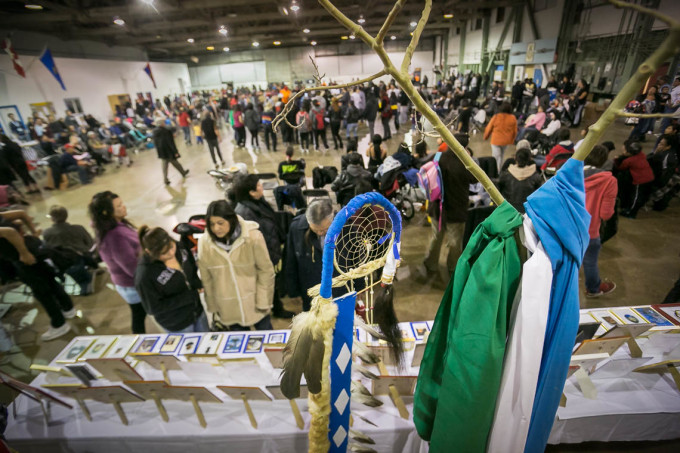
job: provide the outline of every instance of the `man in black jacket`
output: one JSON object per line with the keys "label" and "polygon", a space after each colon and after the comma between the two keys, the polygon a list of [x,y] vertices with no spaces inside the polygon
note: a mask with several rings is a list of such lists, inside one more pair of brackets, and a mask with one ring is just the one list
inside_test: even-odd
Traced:
{"label": "man in black jacket", "polygon": [[[444,142],[439,149],[442,153],[439,162],[441,173],[443,189],[443,213],[440,213],[440,206],[438,202],[430,203],[428,211],[433,229],[433,233],[424,262],[425,269],[428,275],[435,275],[439,273],[439,260],[442,243],[445,239],[448,248],[447,263],[448,274],[445,279],[446,282],[455,269],[456,264],[462,252],[463,234],[468,213],[469,199],[469,185],[475,182],[474,176],[465,168],[463,164]],[[456,134],[456,138],[465,148],[467,145],[467,135],[461,134]],[[443,215],[440,231],[439,215]]]}
{"label": "man in black jacket", "polygon": [[168,165],[172,164],[182,176],[184,179],[188,174],[190,170],[184,170],[182,166],[177,160],[180,156],[176,146],[172,132],[164,126],[164,119],[160,119],[156,120],[156,127],[153,131],[153,140],[159,157],[162,161],[162,169],[165,186],[170,184],[168,177]]}

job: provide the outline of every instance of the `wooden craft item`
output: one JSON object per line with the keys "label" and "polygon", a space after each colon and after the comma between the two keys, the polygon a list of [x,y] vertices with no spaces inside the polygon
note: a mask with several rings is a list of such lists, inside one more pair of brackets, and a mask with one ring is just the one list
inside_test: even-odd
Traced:
{"label": "wooden craft item", "polygon": [[206,333],[200,343],[196,352],[198,354],[216,354],[219,352],[220,348],[224,335],[220,333]]}
{"label": "wooden craft item", "polygon": [[138,402],[143,401],[143,398],[134,394],[120,385],[116,386],[88,387],[79,389],[79,393],[82,395],[82,399],[91,399],[100,402],[113,405],[123,425],[128,425],[129,423],[121,404],[127,402]]}
{"label": "wooden craft item", "polygon": [[680,364],[680,359],[673,359],[643,366],[638,368],[632,371],[638,372],[649,373],[655,373],[662,374],[668,372],[671,376],[679,392],[680,390],[680,373],[677,368]]}
{"label": "wooden craft item", "polygon": [[198,402],[217,403],[221,403],[223,402],[205,387],[191,386],[165,386],[158,398],[179,400],[187,402],[191,402],[201,427],[206,428],[207,424],[203,413]]}
{"label": "wooden craft item", "polygon": [[628,337],[627,344],[628,344],[631,357],[636,358],[642,357],[642,351],[636,341],[635,338],[651,329],[655,324],[648,323],[640,324],[618,324],[601,336],[600,338]]}
{"label": "wooden craft item", "polygon": [[251,400],[262,400],[271,401],[271,398],[259,387],[248,387],[226,386],[216,386],[233,399],[238,399],[242,400],[249,419],[250,423],[253,428],[257,429],[258,425],[248,401]]}
{"label": "wooden craft item", "polygon": [[207,363],[213,366],[219,366],[222,362],[220,358],[215,353],[211,353],[205,354],[198,353],[196,354],[186,354],[185,357],[189,362]]}
{"label": "wooden craft item", "polygon": [[581,368],[585,369],[588,373],[592,372],[596,365],[602,361],[606,360],[610,357],[608,353],[598,353],[594,354],[581,354],[572,356],[570,362],[570,372],[572,367]]}
{"label": "wooden craft item", "polygon": [[106,379],[113,382],[131,380],[144,380],[129,363],[124,358],[101,358],[99,359],[90,359],[85,362],[90,365],[98,371]]}
{"label": "wooden craft item", "polygon": [[401,417],[408,420],[409,414],[403,401],[402,396],[412,396],[415,388],[417,376],[395,376],[381,375],[379,380],[372,380],[372,392],[374,396],[381,395],[389,395],[391,399],[397,408]]}
{"label": "wooden craft item", "polygon": [[91,415],[85,403],[81,397],[79,389],[86,388],[80,384],[42,384],[42,387],[60,394],[64,396],[69,397],[75,400],[88,421],[92,421]]}
{"label": "wooden craft item", "polygon": [[283,346],[279,347],[271,347],[271,345],[265,345],[264,351],[270,362],[273,368],[278,369],[283,368]]}
{"label": "wooden craft item", "polygon": [[60,367],[43,365],[35,364],[31,364],[29,369],[33,370],[48,373],[55,373],[65,377],[74,377],[66,368]]}
{"label": "wooden craft item", "polygon": [[71,405],[60,399],[46,392],[41,389],[24,383],[0,371],[0,382],[10,388],[38,402],[42,403],[43,401],[60,405],[68,409],[74,409]]}
{"label": "wooden craft item", "polygon": [[591,399],[597,399],[597,390],[594,385],[587,372],[582,368],[581,368],[574,372],[574,377],[576,378],[582,393],[586,398]]}
{"label": "wooden craft item", "polygon": [[411,367],[415,368],[420,366],[424,353],[426,347],[426,343],[422,342],[423,343],[416,343],[415,345],[414,352],[411,363]]}
{"label": "wooden craft item", "polygon": [[56,359],[56,363],[62,364],[67,363],[75,363],[78,359],[90,346],[95,340],[95,338],[84,337],[86,338],[76,338],[69,347],[67,347],[61,355]]}
{"label": "wooden craft item", "polygon": [[[299,408],[295,399],[290,399],[289,401],[282,393],[279,385],[275,385],[273,386],[267,386],[266,388],[272,395],[276,400],[284,399],[288,400],[292,411],[297,425],[299,429],[304,429],[304,421],[301,415]],[[300,385],[300,398],[307,398],[308,394],[308,390],[306,385]]]}
{"label": "wooden craft item", "polygon": [[170,382],[168,372],[170,370],[181,370],[180,360],[175,355],[165,355],[153,353],[133,353],[131,356],[148,364],[155,369],[162,371],[165,382],[170,386]]}
{"label": "wooden craft item", "polygon": [[151,399],[154,401],[158,411],[163,421],[168,422],[169,418],[161,399],[160,395],[162,394],[166,386],[166,381],[125,381],[124,384],[131,388],[135,392],[147,400]]}
{"label": "wooden craft item", "polygon": [[138,335],[127,335],[118,337],[114,343],[111,347],[105,354],[102,358],[124,358],[129,352],[136,343],[138,339]]}
{"label": "wooden craft item", "polygon": [[602,353],[613,354],[622,345],[627,342],[629,337],[617,337],[613,338],[607,338],[586,340],[582,342],[573,354],[574,355],[578,355]]}
{"label": "wooden craft item", "polygon": [[104,336],[98,338],[94,341],[92,343],[85,352],[78,357],[77,361],[84,361],[88,359],[99,358],[103,357],[111,348],[118,338],[114,336]]}

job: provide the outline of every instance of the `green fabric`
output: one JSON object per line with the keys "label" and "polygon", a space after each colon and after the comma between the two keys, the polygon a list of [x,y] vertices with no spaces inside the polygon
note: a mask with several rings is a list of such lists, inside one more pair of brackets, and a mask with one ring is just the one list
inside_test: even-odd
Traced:
{"label": "green fabric", "polygon": [[521,264],[514,232],[522,225],[522,217],[508,202],[504,202],[481,224],[477,227],[457,264],[456,269],[442,300],[422,359],[414,400],[414,422],[420,437],[431,442],[430,452],[484,452],[494,415],[496,400],[500,384],[510,312],[520,278]]}

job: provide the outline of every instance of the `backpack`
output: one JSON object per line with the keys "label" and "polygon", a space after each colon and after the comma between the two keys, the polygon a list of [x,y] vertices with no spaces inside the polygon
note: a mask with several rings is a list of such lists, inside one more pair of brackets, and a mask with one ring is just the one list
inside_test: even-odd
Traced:
{"label": "backpack", "polygon": [[428,162],[421,167],[418,173],[418,179],[420,187],[424,192],[427,200],[431,203],[438,202],[440,207],[439,224],[439,229],[441,232],[443,213],[443,206],[444,192],[441,171],[439,163],[442,153],[437,151],[432,161]]}
{"label": "backpack", "polygon": [[322,109],[315,112],[315,129],[318,130],[323,130],[325,127],[324,121],[325,113],[323,109]]}
{"label": "backpack", "polygon": [[299,131],[303,133],[309,132],[311,128],[309,114],[304,111],[299,111],[296,116],[296,123],[299,127]]}

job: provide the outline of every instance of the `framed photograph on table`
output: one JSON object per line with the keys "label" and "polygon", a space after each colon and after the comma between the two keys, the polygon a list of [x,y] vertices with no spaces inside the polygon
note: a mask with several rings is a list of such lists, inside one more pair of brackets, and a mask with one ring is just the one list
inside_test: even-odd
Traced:
{"label": "framed photograph on table", "polygon": [[149,337],[145,337],[141,339],[139,343],[134,352],[139,353],[148,353],[153,352],[156,345],[160,340],[160,336],[151,336]]}
{"label": "framed photograph on table", "polygon": [[223,353],[237,353],[241,352],[242,347],[245,342],[245,334],[233,334],[228,336],[224,346]]}
{"label": "framed photograph on table", "polygon": [[160,353],[167,354],[171,354],[177,352],[178,349],[182,340],[183,336],[182,334],[169,334],[161,346]]}
{"label": "framed photograph on table", "polygon": [[265,335],[261,334],[256,334],[252,335],[249,335],[245,346],[245,353],[258,353],[262,352],[263,347],[265,339]]}
{"label": "framed photograph on table", "polygon": [[680,304],[662,304],[660,305],[653,305],[651,307],[661,314],[676,326],[680,326]]}
{"label": "framed photograph on table", "polygon": [[197,350],[197,354],[208,354],[213,355],[220,351],[219,350],[221,343],[223,339],[223,334],[219,333],[205,333],[199,345]]}
{"label": "framed photograph on table", "polygon": [[179,349],[179,355],[191,354],[195,354],[198,348],[198,346],[201,340],[201,335],[185,335],[183,340]]}
{"label": "framed photograph on table", "polygon": [[651,307],[638,307],[633,309],[649,322],[663,327],[670,327],[674,324],[668,320],[668,319],[658,312]]}
{"label": "framed photograph on table", "polygon": [[609,311],[614,314],[621,322],[623,324],[636,324],[647,323],[647,321],[637,313],[633,309],[629,307],[622,307],[618,308],[613,308]]}
{"label": "framed photograph on table", "polygon": [[276,332],[274,333],[270,333],[268,336],[267,340],[267,344],[285,344],[286,340],[287,334],[286,332]]}
{"label": "framed photograph on table", "polygon": [[138,340],[138,335],[127,335],[125,336],[119,336],[115,342],[112,346],[103,356],[103,358],[125,358],[126,356]]}
{"label": "framed photograph on table", "polygon": [[414,336],[418,341],[422,341],[430,330],[426,321],[422,321],[420,322],[411,322],[411,326]]}
{"label": "framed photograph on table", "polygon": [[600,322],[605,330],[609,330],[619,323],[614,315],[607,310],[593,310],[589,313],[596,321]]}
{"label": "framed photograph on table", "polygon": [[104,336],[96,339],[92,344],[78,359],[78,361],[83,361],[92,358],[100,358],[104,356],[116,341],[117,337],[115,336]]}
{"label": "framed photograph on table", "polygon": [[76,338],[74,342],[57,358],[56,363],[75,363],[78,359],[90,346],[96,339],[95,337],[84,337],[82,338]]}

